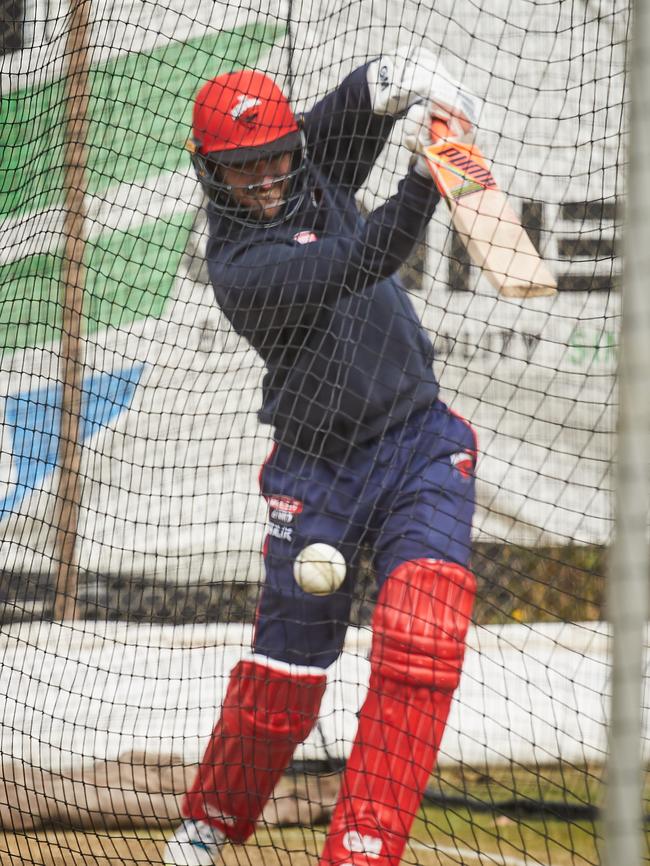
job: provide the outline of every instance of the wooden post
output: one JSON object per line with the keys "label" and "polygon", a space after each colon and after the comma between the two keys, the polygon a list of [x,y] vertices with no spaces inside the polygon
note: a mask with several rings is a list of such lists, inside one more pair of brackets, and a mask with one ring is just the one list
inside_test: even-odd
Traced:
{"label": "wooden post", "polygon": [[59,475],[55,519],[56,592],[54,606],[54,619],[75,619],[78,571],[76,555],[77,531],[80,497],[79,471],[81,454],[80,433],[80,416],[83,376],[82,316],[85,274],[84,260],[85,240],[85,217],[87,113],[89,100],[88,49],[87,42],[90,0],[71,0],[69,32],[66,43],[67,70],[65,84],[66,125],[64,151],[64,170],[65,204],[64,231],[65,243],[62,273],[62,331],[59,372],[62,380],[61,423],[59,451]]}

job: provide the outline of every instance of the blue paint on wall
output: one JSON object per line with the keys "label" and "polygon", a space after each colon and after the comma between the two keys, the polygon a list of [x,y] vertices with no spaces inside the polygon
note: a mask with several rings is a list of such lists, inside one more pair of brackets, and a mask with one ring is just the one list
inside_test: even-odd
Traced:
{"label": "blue paint on wall", "polygon": [[[61,424],[61,410],[62,388],[59,383],[9,396],[6,400],[5,425],[11,429],[13,476],[15,481],[7,494],[0,502],[0,520],[7,518],[18,509],[24,497],[41,488],[57,466]],[[83,380],[80,415],[80,443],[85,443],[102,429],[109,426],[131,403],[144,368],[142,363],[115,371],[91,374]]]}

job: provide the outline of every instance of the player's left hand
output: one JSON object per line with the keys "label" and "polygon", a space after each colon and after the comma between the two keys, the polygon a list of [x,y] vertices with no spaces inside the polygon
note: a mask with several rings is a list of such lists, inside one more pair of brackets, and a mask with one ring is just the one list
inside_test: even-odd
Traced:
{"label": "player's left hand", "polygon": [[394,116],[404,112],[419,102],[429,103],[431,112],[451,121],[458,127],[458,134],[466,135],[477,125],[480,109],[480,100],[461,86],[448,72],[438,57],[424,48],[412,57],[409,47],[401,47],[393,54],[383,56],[369,65],[367,72],[367,81],[374,113]]}
{"label": "player's left hand", "polygon": [[416,103],[409,110],[404,120],[402,143],[412,154],[411,165],[417,173],[427,177],[431,177],[424,151],[427,147],[434,143],[432,132],[432,116],[428,106],[421,103]]}

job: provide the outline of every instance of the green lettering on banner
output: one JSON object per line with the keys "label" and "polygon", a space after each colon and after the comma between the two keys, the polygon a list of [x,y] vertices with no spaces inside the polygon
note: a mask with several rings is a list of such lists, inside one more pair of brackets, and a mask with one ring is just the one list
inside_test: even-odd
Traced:
{"label": "green lettering on banner", "polygon": [[570,350],[568,354],[568,361],[575,366],[595,365],[604,366],[615,364],[617,359],[617,333],[606,328],[593,328],[577,325],[573,331],[569,339],[568,345]]}
{"label": "green lettering on banner", "polygon": [[[123,54],[90,69],[88,155],[88,194],[101,197],[118,185],[150,186],[159,174],[186,168],[184,145],[190,130],[192,100],[202,81],[223,71],[242,66],[253,66],[284,32],[281,28],[256,24],[232,31],[202,36],[183,43],[170,42],[148,53]],[[161,316],[190,233],[194,216],[181,201],[177,212],[154,219],[132,213],[127,226],[102,230],[87,243],[86,260],[88,267],[84,313],[89,331],[108,326],[124,326],[140,317]],[[0,176],[0,215],[6,224],[48,208],[58,209],[63,205],[64,84],[61,79],[7,94],[0,103],[0,146],[4,155]],[[61,328],[60,283],[62,237],[50,249],[37,251],[29,244],[43,242],[43,226],[39,238],[24,237],[25,252],[0,267],[0,351],[10,351],[57,339]]]}

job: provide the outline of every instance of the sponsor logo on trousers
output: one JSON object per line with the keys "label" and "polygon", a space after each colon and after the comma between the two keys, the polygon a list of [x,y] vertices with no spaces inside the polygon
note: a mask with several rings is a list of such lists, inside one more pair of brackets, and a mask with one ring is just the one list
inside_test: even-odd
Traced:
{"label": "sponsor logo on trousers", "polygon": [[293,528],[289,526],[274,524],[276,523],[270,523],[268,527],[268,534],[281,540],[287,541],[291,541],[293,537]]}

